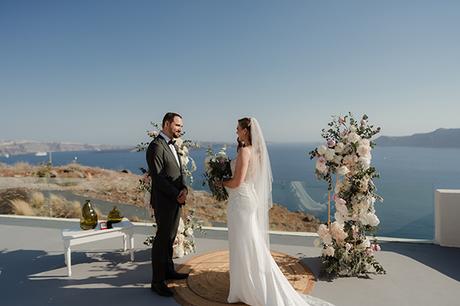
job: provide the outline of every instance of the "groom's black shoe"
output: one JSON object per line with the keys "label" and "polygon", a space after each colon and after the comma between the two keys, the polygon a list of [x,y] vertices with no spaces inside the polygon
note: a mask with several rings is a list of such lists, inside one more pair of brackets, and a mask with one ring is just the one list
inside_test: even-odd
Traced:
{"label": "groom's black shoe", "polygon": [[173,273],[168,273],[165,278],[170,280],[172,279],[176,280],[187,279],[189,275],[188,273],[184,273],[172,272]]}
{"label": "groom's black shoe", "polygon": [[168,288],[164,282],[152,282],[151,285],[151,290],[161,296],[169,297],[173,296],[173,292]]}

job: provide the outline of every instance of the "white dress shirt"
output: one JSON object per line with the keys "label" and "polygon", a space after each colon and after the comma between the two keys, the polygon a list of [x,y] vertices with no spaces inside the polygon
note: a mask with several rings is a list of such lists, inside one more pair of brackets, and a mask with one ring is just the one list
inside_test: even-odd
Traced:
{"label": "white dress shirt", "polygon": [[180,168],[180,163],[179,159],[178,154],[174,145],[173,144],[169,144],[169,142],[171,139],[165,134],[161,131],[160,134],[166,141],[172,152],[175,157],[177,163]]}

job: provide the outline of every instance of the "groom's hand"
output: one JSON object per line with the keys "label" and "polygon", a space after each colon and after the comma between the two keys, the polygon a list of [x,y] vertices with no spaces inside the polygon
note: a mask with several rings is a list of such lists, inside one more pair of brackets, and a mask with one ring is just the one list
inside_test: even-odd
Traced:
{"label": "groom's hand", "polygon": [[187,194],[188,193],[187,189],[182,189],[177,198],[178,203],[184,205],[186,200]]}

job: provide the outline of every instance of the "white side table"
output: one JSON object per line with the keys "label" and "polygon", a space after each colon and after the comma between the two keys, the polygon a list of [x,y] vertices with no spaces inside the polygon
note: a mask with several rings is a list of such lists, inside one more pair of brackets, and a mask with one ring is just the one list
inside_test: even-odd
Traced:
{"label": "white side table", "polygon": [[128,248],[130,252],[130,260],[134,262],[134,248],[133,225],[128,219],[124,218],[121,222],[113,224],[113,228],[101,230],[101,229],[86,230],[76,229],[68,229],[62,230],[62,237],[64,245],[64,257],[68,272],[68,276],[72,276],[71,267],[71,247],[77,245],[118,237],[123,237],[123,251],[126,252]]}

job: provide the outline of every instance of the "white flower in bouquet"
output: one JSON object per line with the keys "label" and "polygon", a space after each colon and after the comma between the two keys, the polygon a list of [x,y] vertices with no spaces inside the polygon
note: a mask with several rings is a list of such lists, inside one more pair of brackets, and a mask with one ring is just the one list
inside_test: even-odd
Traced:
{"label": "white flower in bouquet", "polygon": [[318,154],[323,155],[328,151],[326,150],[328,150],[326,146],[322,145],[318,147]]}
{"label": "white flower in bouquet", "polygon": [[335,252],[335,249],[331,246],[329,246],[324,249],[323,250],[323,255],[328,256],[332,256],[330,257],[334,256]]}
{"label": "white flower in bouquet", "polygon": [[345,146],[342,142],[338,142],[340,143],[337,143],[334,149],[336,153],[340,154],[341,153],[342,153],[345,147]]}
{"label": "white flower in bouquet", "polygon": [[338,174],[343,176],[344,175],[348,174],[351,171],[346,167],[348,166],[342,166],[338,168],[337,171]]}
{"label": "white flower in bouquet", "polygon": [[358,142],[361,138],[359,135],[352,131],[348,134],[347,138],[349,142],[354,143]]}
{"label": "white flower in bouquet", "polygon": [[327,150],[324,155],[327,161],[331,161],[334,160],[335,154],[335,150],[333,149],[327,149]]}
{"label": "white flower in bouquet", "polygon": [[357,128],[355,127],[357,126],[351,125],[349,129],[350,129],[351,132],[356,132]]}
{"label": "white flower in bouquet", "polygon": [[316,165],[316,169],[321,173],[327,173],[328,169],[327,165],[326,164],[326,159],[323,157],[321,157],[317,159]]}

